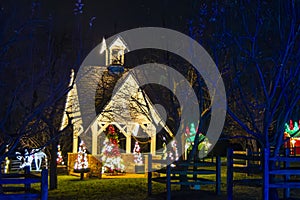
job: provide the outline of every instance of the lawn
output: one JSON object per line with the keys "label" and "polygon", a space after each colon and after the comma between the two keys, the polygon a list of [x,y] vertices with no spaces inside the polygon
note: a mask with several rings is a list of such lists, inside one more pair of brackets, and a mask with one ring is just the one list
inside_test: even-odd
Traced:
{"label": "lawn", "polygon": [[[117,177],[105,177],[101,179],[94,178],[86,179],[80,182],[79,177],[64,175],[60,175],[58,178],[58,189],[49,191],[49,200],[60,199],[92,199],[111,200],[126,199],[139,200],[146,199],[150,200],[157,199],[164,199],[165,195],[165,184],[154,183],[153,188],[153,196],[149,197],[147,195],[147,179],[142,175],[137,178],[125,178],[129,176]],[[261,187],[238,186],[234,186],[234,200],[252,200],[261,199]],[[179,192],[179,186],[172,186],[173,199],[199,199],[199,195],[201,195],[201,199],[216,199],[218,196],[209,195],[205,198],[203,193],[195,192]],[[217,199],[226,199],[226,167],[222,166],[222,196]],[[211,193],[215,191],[213,186],[204,186],[200,189]],[[291,190],[291,197],[300,197],[300,191],[295,190]],[[242,174],[236,174],[234,178],[242,178]],[[281,196],[281,189],[279,193]]]}
{"label": "lawn", "polygon": [[[58,189],[49,191],[49,199],[97,199],[105,200],[120,199],[145,199],[147,198],[147,182],[146,178],[107,178],[99,179],[93,178],[80,181],[78,177],[63,175],[58,177]],[[164,185],[158,184],[154,184],[154,192],[157,193],[164,191]]]}

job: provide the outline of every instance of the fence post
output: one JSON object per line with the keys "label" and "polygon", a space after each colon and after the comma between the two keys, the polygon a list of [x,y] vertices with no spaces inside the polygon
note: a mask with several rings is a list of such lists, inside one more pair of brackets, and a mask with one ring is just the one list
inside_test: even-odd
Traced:
{"label": "fence post", "polygon": [[41,173],[41,200],[47,200],[48,198],[48,171],[47,169],[43,169]]}
{"label": "fence post", "polygon": [[247,148],[246,148],[246,161],[247,175],[248,177],[250,174],[250,172],[252,168],[251,164],[250,157],[254,155],[252,154],[251,149]]}
{"label": "fence post", "polygon": [[269,200],[269,152],[268,148],[264,148],[264,161],[263,165],[264,167],[263,174],[264,172],[263,179],[263,199],[265,200]]}
{"label": "fence post", "polygon": [[[250,164],[249,157],[250,159],[250,151],[252,151],[248,148],[246,148],[246,167],[248,168]],[[249,175],[248,172],[247,175]]]}
{"label": "fence post", "polygon": [[219,155],[217,156],[216,157],[216,191],[217,195],[220,195],[221,193],[221,159]]}
{"label": "fence post", "polygon": [[228,200],[232,200],[233,198],[233,149],[229,148],[227,151],[227,198]]}
{"label": "fence post", "polygon": [[152,155],[150,152],[148,155],[148,170],[147,174],[148,172],[148,178],[147,176],[148,180],[148,195],[151,195],[152,193]]}
{"label": "fence post", "polygon": [[258,165],[261,165],[262,163],[261,161],[262,159],[261,160],[262,156],[261,148],[258,148],[258,155],[260,158],[258,162],[257,160]]}
{"label": "fence post", "polygon": [[[25,166],[24,168],[25,180],[27,178],[30,173],[30,167],[29,166]],[[25,190],[25,192],[30,192],[31,183],[30,185],[30,183],[26,183],[24,184]]]}
{"label": "fence post", "polygon": [[171,160],[169,156],[167,156],[167,162],[166,171],[167,169],[166,173],[167,183],[166,181],[167,196],[167,200],[171,200]]}
{"label": "fence post", "polygon": [[[285,199],[289,198],[290,196],[290,188],[285,188],[284,191],[284,195]],[[284,163],[284,169],[286,169],[290,167],[290,163],[287,161],[285,162]],[[285,157],[289,156],[290,152],[290,151],[289,149],[285,149]],[[284,180],[286,182],[290,180],[290,175],[285,175]]]}

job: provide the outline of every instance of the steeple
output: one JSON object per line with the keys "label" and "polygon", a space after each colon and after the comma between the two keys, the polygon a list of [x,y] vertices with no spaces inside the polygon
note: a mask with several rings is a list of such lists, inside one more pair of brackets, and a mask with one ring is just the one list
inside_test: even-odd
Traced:
{"label": "steeple", "polygon": [[129,52],[128,46],[127,45],[121,36],[117,36],[111,43],[108,47],[105,40],[103,37],[102,44],[100,51],[100,54],[104,53],[105,50],[106,56],[106,66],[117,65],[119,65],[123,66],[124,64],[124,54],[127,52]]}

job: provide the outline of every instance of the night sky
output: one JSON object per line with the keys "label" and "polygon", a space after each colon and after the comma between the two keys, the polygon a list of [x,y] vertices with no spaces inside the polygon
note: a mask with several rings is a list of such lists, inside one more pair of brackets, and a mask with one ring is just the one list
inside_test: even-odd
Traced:
{"label": "night sky", "polygon": [[[52,0],[42,1],[24,0],[17,3],[11,2],[3,2],[0,6],[0,23],[2,27],[2,33],[0,30],[0,38],[2,38],[2,45],[13,38],[17,31],[24,35],[29,34],[29,37],[36,36],[31,33],[36,32],[38,36],[30,39],[36,40],[38,44],[30,43],[34,46],[41,46],[46,43],[49,36],[55,39],[55,43],[60,43],[64,52],[68,51],[67,55],[73,56],[73,60],[76,60],[75,64],[69,63],[71,65],[79,65],[86,55],[97,45],[101,42],[103,37],[107,38],[120,32],[135,28],[144,27],[161,27],[168,28],[188,34],[188,21],[195,15],[196,5],[192,0],[174,2],[167,0],[144,1],[140,0],[122,1],[69,0],[65,1]],[[76,48],[80,48],[81,55],[74,59],[76,52]],[[15,48],[22,49],[21,45],[12,43]],[[79,8],[80,1],[83,5]],[[23,25],[26,28],[22,29]]]}
{"label": "night sky", "polygon": [[[52,87],[49,81],[44,78],[46,73],[51,73],[53,77],[51,82],[54,84],[60,80],[66,84],[68,83],[70,71],[72,69],[78,70],[81,63],[91,50],[101,42],[103,37],[107,38],[120,32],[139,27],[163,27],[173,29],[187,34],[188,26],[188,21],[195,6],[192,0],[184,1],[155,0],[151,1],[134,0],[126,1],[66,0],[62,1],[58,0],[23,0],[18,2],[12,1],[2,1],[0,4],[0,43],[1,47],[0,56],[1,60],[0,75],[0,95],[4,97],[1,101],[0,115],[5,126],[1,131],[10,133],[15,131],[15,124],[18,123],[40,103],[47,99],[49,95],[49,87]],[[13,101],[13,107],[11,111],[9,106]],[[49,74],[45,76],[50,78]],[[14,91],[18,91],[16,95]],[[16,97],[17,100],[12,100]]]}
{"label": "night sky", "polygon": [[2,28],[2,33],[0,36],[4,42],[12,36],[16,30],[32,19],[41,20],[47,20],[51,19],[51,23],[47,25],[49,30],[51,29],[51,34],[57,37],[79,37],[84,40],[85,52],[89,52],[92,48],[102,41],[103,37],[107,38],[119,32],[134,28],[151,26],[158,27],[163,27],[172,29],[187,33],[187,23],[192,15],[195,4],[191,0],[183,1],[158,0],[148,1],[139,0],[123,1],[111,1],[81,0],[83,5],[81,9],[82,13],[76,12],[76,5],[80,0],[68,0],[64,1],[54,0],[39,1],[27,0],[22,0],[17,3],[10,1],[0,3],[0,24]]}
{"label": "night sky", "polygon": [[[53,1],[50,0],[46,1],[41,1],[40,4],[43,15],[52,15],[54,20],[55,25],[57,32],[64,32],[74,29],[74,23],[78,24],[79,20],[84,30],[89,29],[90,22],[93,17],[97,17],[92,20],[93,28],[99,36],[99,38],[111,36],[113,34],[133,28],[149,26],[168,27],[177,30],[184,30],[186,26],[188,17],[192,9],[192,4],[191,0],[185,1],[177,1],[175,2],[167,0],[162,0],[144,1],[140,0],[122,1],[95,1],[90,0],[88,1],[82,0],[83,5],[81,14],[79,19],[79,15],[75,15],[75,0],[61,1]],[[28,1],[27,6],[28,7],[32,6],[30,1]]]}

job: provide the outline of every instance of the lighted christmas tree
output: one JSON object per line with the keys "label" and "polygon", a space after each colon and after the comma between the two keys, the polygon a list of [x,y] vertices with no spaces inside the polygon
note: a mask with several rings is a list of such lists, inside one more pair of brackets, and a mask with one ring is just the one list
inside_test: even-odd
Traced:
{"label": "lighted christmas tree", "polygon": [[167,147],[165,142],[163,142],[163,146],[162,144],[163,148],[163,150],[162,155],[163,153],[162,158],[164,160],[166,160],[168,155],[167,152]]}
{"label": "lighted christmas tree", "polygon": [[[288,123],[285,124],[285,131],[288,135],[290,137],[300,137],[300,133],[299,126],[296,120],[293,125],[293,121],[291,119],[288,126]],[[299,122],[300,124],[300,119]]]}
{"label": "lighted christmas tree", "polygon": [[80,144],[77,157],[76,162],[75,160],[74,171],[76,172],[89,171],[88,164],[87,154],[86,150],[86,146],[84,142],[82,141],[81,140]]}
{"label": "lighted christmas tree", "polygon": [[[189,151],[191,151],[194,144],[196,135],[198,130],[198,126],[196,129],[194,123],[192,123],[190,124],[190,128],[188,127],[186,127],[186,132],[185,134],[186,138],[185,149]],[[199,135],[198,142],[199,140],[198,149],[199,153],[199,157],[201,157],[201,158],[207,155],[208,151],[211,146],[211,144],[206,136],[201,133]]]}
{"label": "lighted christmas tree", "polygon": [[[175,158],[176,162],[179,158],[178,150],[177,145],[176,139],[175,141],[174,139],[171,143],[172,150],[173,152],[170,158],[172,159],[170,160],[174,160]],[[173,155],[174,152],[174,157]]]}
{"label": "lighted christmas tree", "polygon": [[104,142],[104,146],[102,150],[102,155],[101,159],[103,164],[102,171],[104,173],[121,173],[125,172],[125,167],[122,160],[120,151],[119,150],[119,144],[118,135],[112,125],[109,125],[105,141]]}
{"label": "lighted christmas tree", "polygon": [[140,151],[140,147],[138,142],[135,142],[135,146],[133,150],[134,156],[134,160],[135,164],[140,165],[144,164],[143,163],[142,155]]}
{"label": "lighted christmas tree", "polygon": [[57,164],[60,165],[64,165],[64,163],[61,150],[60,145],[59,144],[57,147],[58,148],[57,157]]}
{"label": "lighted christmas tree", "polygon": [[[185,134],[186,138],[185,149],[188,149],[189,151],[192,150],[192,146],[193,146],[196,135],[198,128],[195,128],[195,126],[193,122],[192,124],[191,122],[190,127],[186,127],[186,132]],[[202,140],[201,136],[200,134],[199,138],[200,142]]]}

